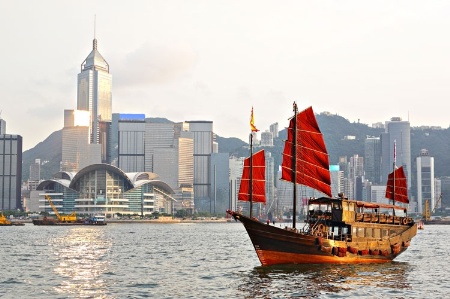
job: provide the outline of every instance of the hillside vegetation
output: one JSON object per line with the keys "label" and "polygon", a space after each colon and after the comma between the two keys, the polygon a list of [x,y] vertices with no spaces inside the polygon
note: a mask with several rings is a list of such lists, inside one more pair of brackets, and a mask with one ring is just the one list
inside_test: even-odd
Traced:
{"label": "hillside vegetation", "polygon": [[[385,130],[372,128],[365,124],[359,123],[352,123],[343,117],[336,115],[322,113],[317,116],[317,120],[324,136],[327,147],[329,152],[331,164],[337,164],[338,160],[340,156],[351,156],[356,154],[364,157],[364,141],[367,136],[378,136]],[[415,159],[420,153],[420,149],[427,149],[435,161],[435,177],[450,176],[450,129],[435,129],[411,128],[411,129],[411,157],[413,172],[415,174]],[[62,155],[61,150],[62,130],[53,132],[48,138],[38,144],[33,148],[23,153],[23,181],[29,179],[29,166],[36,159],[40,159],[45,162],[41,169],[41,179],[49,179],[54,174],[59,171],[59,165]],[[237,156],[248,156],[248,143],[236,138],[227,138],[217,135],[216,140],[219,146],[219,152],[233,154]],[[274,147],[268,147],[266,150],[270,151],[275,160],[276,170],[281,163],[281,153],[283,149],[283,141],[286,137],[286,130],[281,130],[279,137],[274,140]],[[344,136],[355,136],[355,140],[346,140]]]}

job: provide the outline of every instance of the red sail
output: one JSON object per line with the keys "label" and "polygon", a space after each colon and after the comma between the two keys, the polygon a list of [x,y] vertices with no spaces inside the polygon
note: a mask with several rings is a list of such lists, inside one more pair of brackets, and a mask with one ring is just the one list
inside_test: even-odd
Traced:
{"label": "red sail", "polygon": [[[409,203],[407,185],[407,180],[402,166],[401,166],[388,175],[388,178],[386,188],[386,193],[385,197],[392,200],[399,202],[405,203]],[[395,186],[395,191],[394,189]]]}
{"label": "red sail", "polygon": [[[311,106],[296,115],[296,119],[292,118],[287,132],[287,138],[284,149],[282,164],[282,175],[281,179],[294,183],[305,185],[321,192],[331,197],[331,183],[329,167],[329,158],[323,137]],[[295,181],[293,173],[293,158],[294,126],[296,122],[297,128],[297,142],[296,169]]]}
{"label": "red sail", "polygon": [[238,197],[238,200],[243,201],[250,201],[250,183],[252,183],[252,202],[259,202],[264,203],[266,202],[265,189],[265,157],[264,150],[261,150],[256,153],[252,155],[252,176],[250,179],[250,157],[247,157],[244,161],[243,175],[242,176]]}

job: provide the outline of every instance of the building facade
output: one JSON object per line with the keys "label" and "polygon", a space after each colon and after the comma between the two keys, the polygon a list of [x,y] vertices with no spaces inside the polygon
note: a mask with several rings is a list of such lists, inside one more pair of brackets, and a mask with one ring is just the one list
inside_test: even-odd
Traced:
{"label": "building facade", "polygon": [[436,200],[436,196],[434,170],[434,158],[430,156],[428,150],[422,149],[419,156],[416,158],[417,180],[417,203],[418,213],[422,214],[424,210],[424,205],[428,201],[430,210],[435,209]]}
{"label": "building facade", "polygon": [[62,158],[60,171],[76,172],[89,165],[101,163],[101,144],[91,144],[89,141],[90,137],[89,130],[89,112],[81,110],[68,110],[64,110],[64,126],[62,130]]}
{"label": "building facade", "polygon": [[22,164],[22,136],[18,135],[2,134],[0,136],[0,210],[12,210],[23,209],[21,201]]}
{"label": "building facade", "polygon": [[145,171],[145,148],[144,144],[145,136],[145,114],[113,114],[111,127],[110,142],[111,164],[116,166],[125,172],[141,172]]}
{"label": "building facade", "polygon": [[[409,121],[404,121],[399,117],[393,117],[390,121],[386,122],[385,128],[386,132],[381,134],[382,154],[382,182],[386,182],[388,176],[393,170],[394,161],[397,167],[403,166],[407,180],[408,188],[411,188],[411,140],[410,125]],[[394,146],[396,150],[394,154]]]}
{"label": "building facade", "polygon": [[381,142],[380,137],[367,136],[364,143],[364,173],[365,179],[374,184],[381,184]]}
{"label": "building facade", "polygon": [[110,163],[110,153],[108,152],[109,132],[112,116],[112,77],[109,71],[109,65],[97,49],[97,39],[93,39],[93,49],[81,65],[81,71],[78,75],[77,98],[77,109],[82,110],[89,111],[89,127],[90,143],[95,144],[102,144],[101,149],[101,158],[103,163]]}
{"label": "building facade", "polygon": [[209,211],[209,205],[211,201],[210,195],[211,193],[211,155],[213,152],[213,144],[214,140],[213,125],[213,121],[188,121],[189,127],[189,131],[193,133],[194,141],[194,179],[193,183],[194,193],[194,203],[197,211]]}
{"label": "building facade", "polygon": [[156,175],[148,172],[126,173],[116,167],[106,164],[95,164],[86,167],[75,173],[65,172],[58,172],[52,179],[41,182],[35,191],[31,193],[32,208],[34,212],[53,212],[44,196],[49,194],[59,213],[69,214],[74,211],[81,215],[104,214],[109,217],[116,215],[137,215],[144,216],[156,213],[172,213],[175,199],[171,196],[173,190],[165,183],[156,179]]}

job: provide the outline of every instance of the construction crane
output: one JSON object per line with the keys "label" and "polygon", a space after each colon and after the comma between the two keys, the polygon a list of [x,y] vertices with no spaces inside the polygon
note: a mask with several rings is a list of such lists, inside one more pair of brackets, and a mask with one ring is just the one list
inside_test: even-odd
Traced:
{"label": "construction crane", "polygon": [[50,196],[49,195],[45,195],[45,197],[48,201],[55,214],[60,222],[73,223],[77,221],[76,211],[73,212],[69,215],[60,215],[58,211],[52,201]]}
{"label": "construction crane", "polygon": [[441,201],[442,197],[442,193],[441,193],[434,206],[432,210],[430,212],[429,200],[427,200],[425,201],[425,205],[423,213],[423,219],[426,221],[430,221],[432,213],[433,215],[435,211],[437,206],[439,206],[439,204]]}

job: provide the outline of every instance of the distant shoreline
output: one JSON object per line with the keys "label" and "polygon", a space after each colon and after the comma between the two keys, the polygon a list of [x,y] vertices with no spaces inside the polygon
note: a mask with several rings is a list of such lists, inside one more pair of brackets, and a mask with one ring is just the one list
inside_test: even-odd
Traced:
{"label": "distant shoreline", "polygon": [[[217,223],[236,222],[230,218],[219,218],[214,220],[212,219],[197,220],[189,219],[184,219],[174,218],[176,219],[168,218],[164,219],[142,219],[144,220],[138,219],[107,219],[106,222],[108,225],[109,223],[126,224],[135,223],[142,224],[146,223],[151,224],[184,223]],[[32,219],[21,220],[17,219],[13,222],[22,223],[32,223]]]}

